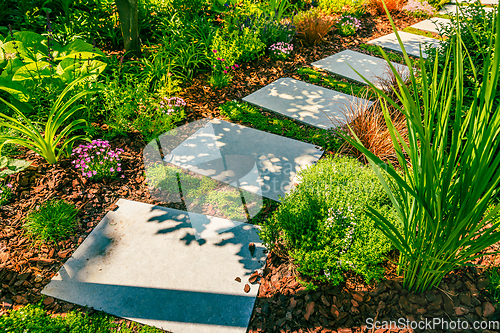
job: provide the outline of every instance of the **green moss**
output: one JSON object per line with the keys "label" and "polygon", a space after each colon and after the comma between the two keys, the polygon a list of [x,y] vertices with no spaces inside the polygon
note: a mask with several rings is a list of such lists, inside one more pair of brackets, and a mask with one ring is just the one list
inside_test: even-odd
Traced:
{"label": "green moss", "polygon": [[[378,57],[383,58],[383,56],[380,47],[374,45],[366,44],[360,44],[359,46],[360,48],[369,52],[374,56]],[[384,50],[389,60],[393,62],[400,63],[404,63],[404,60],[402,55],[392,52],[385,50]]]}
{"label": "green moss", "polygon": [[436,38],[436,37],[433,33],[426,31],[425,31],[411,27],[407,27],[402,31],[409,33],[426,37],[432,38]]}
{"label": "green moss", "polygon": [[331,89],[347,94],[352,95],[363,98],[372,99],[376,98],[376,95],[367,87],[369,86],[344,81],[336,78],[327,74],[308,67],[305,67],[297,69],[297,73],[301,76],[302,79],[311,83],[323,85]]}
{"label": "green moss", "polygon": [[53,317],[45,311],[41,305],[29,304],[0,317],[0,327],[10,333],[23,333],[27,332],[32,333],[102,333],[113,332],[130,333],[134,332],[145,333],[159,333],[163,331],[153,327],[140,325],[133,323],[128,328],[123,322],[120,326],[115,322],[116,318],[100,312],[90,315],[75,311],[68,313],[64,318],[59,316]]}

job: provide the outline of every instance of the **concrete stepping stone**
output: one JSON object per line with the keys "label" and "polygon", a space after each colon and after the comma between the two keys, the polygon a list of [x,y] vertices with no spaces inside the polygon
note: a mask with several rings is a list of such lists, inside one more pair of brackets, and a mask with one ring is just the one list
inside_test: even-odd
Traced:
{"label": "concrete stepping stone", "polygon": [[316,127],[324,129],[334,128],[341,124],[345,124],[347,119],[346,114],[353,105],[368,107],[373,103],[367,100],[321,87],[290,78],[281,78],[253,93],[243,98],[244,101]]}
{"label": "concrete stepping stone", "polygon": [[[482,5],[497,5],[499,4],[499,0],[482,0],[480,1]],[[451,0],[450,3],[455,4],[459,3],[460,4],[468,4],[475,1],[467,0]]]}
{"label": "concrete stepping stone", "polygon": [[[191,333],[246,333],[260,285],[247,282],[251,274],[265,265],[265,254],[257,234],[257,226],[121,199],[117,203],[118,209],[109,212],[41,292],[46,295],[99,310],[121,317],[174,332]],[[249,245],[253,241],[256,249],[251,253]],[[245,291],[246,283],[250,288]]]}
{"label": "concrete stepping stone", "polygon": [[[325,70],[363,84],[366,84],[362,77],[357,74],[354,70],[358,71],[362,75],[370,82],[379,88],[383,88],[387,84],[384,84],[392,78],[390,68],[384,59],[371,56],[350,50],[345,50],[311,64],[311,65]],[[397,63],[391,62],[393,66],[397,69],[400,74],[409,73],[408,67]]]}
{"label": "concrete stepping stone", "polygon": [[[423,47],[423,43],[428,43],[435,47],[439,46],[439,40],[432,38],[399,31],[398,33],[408,54],[418,57],[420,57],[420,45],[422,45],[422,54],[425,59],[427,55]],[[402,50],[399,44],[395,33],[391,33],[391,34],[383,36],[373,40],[369,41],[368,44],[377,45],[387,49],[402,52]]]}
{"label": "concrete stepping stone", "polygon": [[[456,15],[457,11],[457,5],[455,4],[445,4],[438,12],[438,14],[445,15]],[[483,7],[486,12],[489,12],[494,10],[494,8],[490,7]],[[461,13],[460,10],[458,11],[459,15]]]}
{"label": "concrete stepping stone", "polygon": [[[172,164],[179,167],[214,179],[251,193],[278,201],[288,193],[298,181],[295,177],[299,171],[315,163],[322,155],[322,151],[315,145],[291,139],[220,120],[214,119],[206,123],[176,147],[175,135],[162,135],[159,139],[164,155],[164,162]],[[174,130],[180,136],[185,129],[190,132],[189,126],[200,126],[195,122]],[[246,196],[244,201],[251,201]]]}
{"label": "concrete stepping stone", "polygon": [[434,17],[429,19],[428,19],[415,24],[411,26],[413,28],[426,31],[432,32],[438,34],[440,33],[438,28],[445,26],[451,25],[451,21],[448,19]]}

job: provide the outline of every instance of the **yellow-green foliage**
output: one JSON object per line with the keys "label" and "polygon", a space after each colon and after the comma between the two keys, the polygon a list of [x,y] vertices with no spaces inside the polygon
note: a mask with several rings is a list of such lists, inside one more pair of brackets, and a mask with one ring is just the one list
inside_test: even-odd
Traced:
{"label": "yellow-green foliage", "polygon": [[262,228],[261,236],[266,246],[272,250],[280,243],[287,249],[299,272],[318,281],[329,282],[336,285],[343,281],[345,272],[351,270],[363,276],[367,282],[382,277],[383,269],[379,264],[384,260],[384,255],[392,248],[387,238],[375,227],[373,222],[365,213],[365,207],[372,207],[388,218],[396,223],[395,213],[386,194],[373,171],[354,159],[345,157],[324,158],[316,165],[302,171],[300,175],[301,183],[285,197],[277,211]]}

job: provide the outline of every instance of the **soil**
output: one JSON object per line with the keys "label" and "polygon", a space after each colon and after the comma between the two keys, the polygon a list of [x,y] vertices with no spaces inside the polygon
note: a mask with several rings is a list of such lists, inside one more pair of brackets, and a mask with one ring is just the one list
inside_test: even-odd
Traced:
{"label": "soil", "polygon": [[[142,154],[144,143],[138,134],[114,140],[111,146],[124,149],[122,164],[126,178],[107,182],[93,183],[83,178],[72,167],[70,160],[63,159],[57,166],[50,166],[30,151],[18,156],[34,163],[26,170],[16,175],[13,182],[15,199],[0,208],[0,314],[28,303],[35,303],[42,299],[41,291],[78,246],[108,212],[116,207],[114,203],[120,198],[155,204],[145,184]],[[298,275],[290,261],[270,252],[267,261],[267,266],[253,283],[260,283],[259,293],[249,327],[250,333],[263,332],[366,332],[366,318],[381,320],[440,318],[467,321],[499,319],[495,304],[486,291],[489,282],[483,268],[474,267],[461,269],[449,274],[438,288],[417,296],[401,288],[401,278],[396,276],[394,265],[386,264],[387,280],[369,286],[357,276],[351,276],[340,286],[320,285],[316,291],[307,291],[297,280]],[[367,15],[362,21],[363,30],[354,37],[340,37],[332,31],[322,44],[311,46],[301,45],[300,41],[295,42],[294,58],[288,61],[274,62],[266,57],[256,62],[241,65],[243,70],[236,72],[232,84],[227,88],[216,90],[207,85],[207,76],[200,76],[179,95],[187,101],[188,122],[206,117],[220,117],[217,107],[227,101],[241,98],[282,77],[293,76],[296,69],[347,48],[356,49],[359,44],[392,32],[389,22],[385,17],[374,17]],[[24,217],[33,208],[51,198],[61,198],[73,203],[80,209],[78,226],[75,235],[57,244],[49,245],[37,244],[27,237],[22,227]],[[60,315],[76,308],[88,312],[94,311],[48,297],[42,303],[51,314]],[[393,19],[400,30],[420,20],[401,14],[395,14]],[[474,263],[482,266],[499,265],[500,259],[497,255],[486,255]],[[182,204],[168,204],[172,208],[183,209]],[[487,330],[470,330],[467,332],[487,332]],[[389,330],[369,330],[375,332],[386,332]]]}

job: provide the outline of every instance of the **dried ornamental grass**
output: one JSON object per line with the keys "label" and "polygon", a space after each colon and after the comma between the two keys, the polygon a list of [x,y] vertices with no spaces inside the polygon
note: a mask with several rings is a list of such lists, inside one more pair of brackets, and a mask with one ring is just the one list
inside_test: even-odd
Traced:
{"label": "dried ornamental grass", "polygon": [[335,23],[332,17],[328,16],[323,13],[318,9],[312,9],[308,11],[300,13],[294,17],[294,22],[296,27],[297,35],[301,38],[308,44],[315,44],[320,42],[328,33],[332,28]]}
{"label": "dried ornamental grass", "polygon": [[401,10],[402,5],[404,1],[402,0],[383,0],[385,1],[379,0],[370,0],[370,6],[374,9],[375,9],[378,14],[382,14],[385,13],[384,8],[384,2],[387,7],[390,13],[391,12],[395,12]]}

